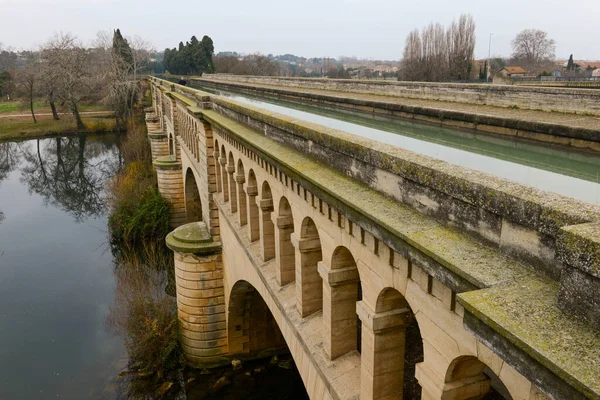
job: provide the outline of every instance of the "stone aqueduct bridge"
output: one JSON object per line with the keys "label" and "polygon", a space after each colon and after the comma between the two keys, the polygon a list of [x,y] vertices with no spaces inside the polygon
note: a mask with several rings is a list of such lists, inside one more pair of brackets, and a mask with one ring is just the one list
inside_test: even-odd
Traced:
{"label": "stone aqueduct bridge", "polygon": [[477,399],[492,394],[511,399],[600,399],[600,339],[598,249],[600,210],[593,206],[529,188],[365,139],[269,112],[151,77],[154,111],[146,116],[160,191],[171,202],[173,231],[166,239],[175,256],[178,310],[183,329],[182,343],[189,362],[199,366],[219,365],[234,359],[266,356],[288,346],[311,399]]}

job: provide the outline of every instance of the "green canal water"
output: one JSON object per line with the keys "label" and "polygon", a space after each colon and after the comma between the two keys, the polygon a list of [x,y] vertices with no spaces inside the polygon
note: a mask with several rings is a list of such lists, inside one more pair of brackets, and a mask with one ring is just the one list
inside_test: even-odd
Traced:
{"label": "green canal water", "polygon": [[203,87],[191,81],[190,86],[272,111],[385,143],[457,165],[484,172],[513,181],[595,204],[600,204],[600,157],[596,155],[564,148],[489,135],[473,131],[448,128],[405,120],[362,113],[329,109],[324,107],[231,91]]}
{"label": "green canal water", "polygon": [[0,399],[122,399],[133,398],[156,399],[307,399],[299,374],[288,357],[282,356],[283,366],[266,360],[247,363],[238,371],[227,368],[205,375],[196,370],[187,369],[177,374],[179,378],[164,397],[156,395],[157,379],[139,383],[134,389],[130,375],[124,375],[130,361],[122,338],[108,328],[106,321],[116,296],[115,258],[111,252],[107,230],[106,184],[122,165],[119,149],[119,137],[113,135],[95,136],[81,136],[0,143]]}

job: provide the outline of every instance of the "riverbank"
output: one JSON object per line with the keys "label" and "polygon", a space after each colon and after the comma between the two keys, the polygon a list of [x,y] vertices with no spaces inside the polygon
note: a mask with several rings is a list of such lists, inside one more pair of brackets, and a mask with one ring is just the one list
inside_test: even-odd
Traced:
{"label": "riverbank", "polygon": [[77,128],[73,115],[61,115],[61,120],[54,120],[51,115],[44,114],[37,117],[38,123],[33,123],[30,115],[26,116],[2,116],[0,113],[0,142],[24,139],[31,139],[73,135],[84,133],[114,133],[123,131],[117,127],[115,119],[110,111],[104,112],[82,112],[82,119],[87,129],[83,130]]}

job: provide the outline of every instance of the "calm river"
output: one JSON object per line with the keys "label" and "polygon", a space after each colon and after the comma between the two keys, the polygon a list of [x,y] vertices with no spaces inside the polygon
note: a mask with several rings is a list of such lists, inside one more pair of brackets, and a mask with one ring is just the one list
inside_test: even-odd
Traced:
{"label": "calm river", "polygon": [[114,284],[112,255],[107,244],[107,222],[104,192],[105,182],[118,168],[120,159],[115,136],[82,136],[28,141],[17,143],[0,143],[0,342],[0,399],[114,398],[116,378],[127,362],[126,352],[121,338],[108,332],[104,323],[113,295]]}
{"label": "calm river", "polygon": [[[143,398],[138,395],[130,397],[127,390],[128,380],[118,375],[126,370],[129,361],[123,338],[110,332],[105,322],[115,295],[115,263],[108,242],[105,190],[107,182],[122,164],[117,136],[83,136],[0,143],[0,399],[112,399]],[[244,368],[234,372],[231,367],[205,375],[196,370],[184,370],[180,382],[185,382],[185,391],[176,383],[168,393],[166,399],[307,399],[299,373],[286,355],[279,364],[266,360],[244,363]]]}

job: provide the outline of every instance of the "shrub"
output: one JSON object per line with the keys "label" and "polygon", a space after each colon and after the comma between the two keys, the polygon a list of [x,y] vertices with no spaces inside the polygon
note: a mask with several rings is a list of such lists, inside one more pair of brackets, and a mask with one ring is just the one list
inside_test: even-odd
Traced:
{"label": "shrub", "polygon": [[[139,252],[126,253],[116,266],[115,273],[116,285],[114,299],[106,320],[108,327],[125,338],[125,342],[131,361],[130,365],[134,365],[140,370],[161,375],[169,371],[180,367],[182,362],[182,352],[179,343],[179,324],[177,314],[176,300],[165,293],[165,289],[167,285],[167,274],[165,270],[154,268],[151,264],[162,264],[162,252],[158,244],[142,246],[144,255],[140,256]],[[154,260],[147,264],[147,259]]]}
{"label": "shrub", "polygon": [[118,247],[125,244],[134,245],[143,243],[149,240],[158,239],[163,240],[169,231],[169,204],[158,192],[155,175],[151,163],[151,153],[145,129],[138,119],[131,118],[127,135],[121,146],[121,151],[126,165],[124,169],[116,175],[109,187],[109,201],[111,212],[108,223],[112,244]]}
{"label": "shrub", "polygon": [[114,241],[122,243],[137,244],[156,238],[163,238],[169,233],[169,204],[160,194],[157,188],[153,187],[145,187],[142,183],[141,185],[132,178],[127,177],[124,184],[125,188],[121,188],[121,193],[129,193],[128,197],[120,197],[113,209],[108,222],[109,229]]}

